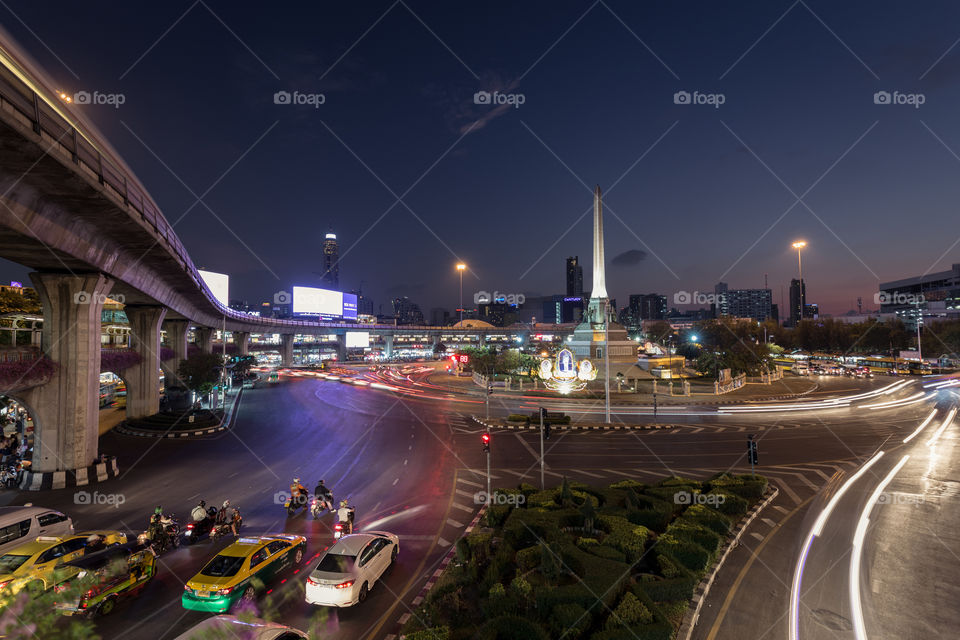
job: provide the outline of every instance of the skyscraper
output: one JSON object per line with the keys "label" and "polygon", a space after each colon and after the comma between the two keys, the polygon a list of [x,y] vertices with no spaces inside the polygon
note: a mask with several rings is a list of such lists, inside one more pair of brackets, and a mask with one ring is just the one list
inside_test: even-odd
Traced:
{"label": "skyscraper", "polygon": [[805,283],[797,279],[791,279],[789,296],[790,302],[790,314],[789,318],[791,326],[797,326],[801,318],[807,316],[804,312],[806,298],[805,291]]}
{"label": "skyscraper", "polygon": [[566,258],[566,297],[582,296],[583,292],[583,275],[582,266],[580,265],[578,256],[575,256]]}
{"label": "skyscraper", "polygon": [[339,290],[339,251],[337,237],[333,232],[328,232],[325,237],[322,248],[323,259],[321,283],[331,289]]}

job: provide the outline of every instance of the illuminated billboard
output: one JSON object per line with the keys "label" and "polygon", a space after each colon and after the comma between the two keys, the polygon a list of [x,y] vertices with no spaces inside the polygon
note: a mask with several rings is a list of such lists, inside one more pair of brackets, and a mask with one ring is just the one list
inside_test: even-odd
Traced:
{"label": "illuminated billboard", "polygon": [[346,334],[346,348],[365,348],[369,347],[369,332],[349,331]]}
{"label": "illuminated billboard", "polygon": [[342,293],[342,315],[344,319],[355,320],[358,318],[358,300],[357,295],[348,293]]}
{"label": "illuminated billboard", "polygon": [[216,299],[224,306],[229,306],[229,275],[201,270],[197,270],[207,287]]}
{"label": "illuminated billboard", "polygon": [[293,298],[293,314],[300,314],[332,316],[341,316],[343,311],[343,296],[341,292],[311,287],[294,286],[292,290]]}

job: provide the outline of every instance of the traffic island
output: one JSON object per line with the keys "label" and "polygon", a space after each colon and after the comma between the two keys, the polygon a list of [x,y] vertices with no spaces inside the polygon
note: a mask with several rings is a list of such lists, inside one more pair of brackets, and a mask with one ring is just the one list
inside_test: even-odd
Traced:
{"label": "traffic island", "polygon": [[410,640],[470,637],[577,638],[595,640],[671,640],[680,629],[697,587],[722,553],[724,541],[734,534],[734,526],[765,493],[768,485],[765,477],[719,474],[705,481],[672,476],[652,485],[628,479],[602,487],[564,481],[561,486],[542,491],[524,483],[518,489],[500,490],[491,495],[478,527],[456,542],[455,554],[401,630],[401,637]]}
{"label": "traffic island", "polygon": [[[547,421],[551,430],[560,431],[591,430],[624,430],[628,431],[673,429],[675,425],[657,424],[634,424],[583,422],[571,423],[569,416],[565,416],[565,421],[552,418]],[[473,421],[482,426],[489,429],[522,430],[540,430],[539,421],[519,414],[505,418],[484,418],[472,416]]]}

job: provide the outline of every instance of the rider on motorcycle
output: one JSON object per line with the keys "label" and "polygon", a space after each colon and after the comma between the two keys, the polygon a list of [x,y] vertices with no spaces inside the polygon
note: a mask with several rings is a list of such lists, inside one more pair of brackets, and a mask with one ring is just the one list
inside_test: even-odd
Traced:
{"label": "rider on motorcycle", "polygon": [[352,533],[355,510],[354,508],[348,505],[348,499],[344,499],[340,501],[340,507],[337,512],[338,520],[343,526],[345,534],[351,534]]}
{"label": "rider on motorcycle", "polygon": [[149,534],[150,538],[160,544],[161,548],[166,547],[168,542],[166,527],[173,523],[172,519],[163,514],[162,506],[157,506],[149,521]]}
{"label": "rider on motorcycle", "polygon": [[290,493],[291,505],[297,506],[305,504],[308,495],[306,487],[301,483],[300,478],[295,477],[290,486]]}
{"label": "rider on motorcycle", "polygon": [[324,480],[320,479],[314,491],[314,496],[321,505],[322,506],[331,511],[333,510],[333,495],[330,489],[324,484]]}
{"label": "rider on motorcycle", "polygon": [[193,521],[198,523],[208,517],[208,513],[206,508],[206,504],[204,500],[201,500],[193,509],[191,512],[191,517]]}
{"label": "rider on motorcycle", "polygon": [[238,511],[230,506],[230,502],[227,498],[223,503],[221,508],[216,515],[216,525],[224,525],[228,524],[234,536],[238,535],[236,527],[236,522],[238,518]]}

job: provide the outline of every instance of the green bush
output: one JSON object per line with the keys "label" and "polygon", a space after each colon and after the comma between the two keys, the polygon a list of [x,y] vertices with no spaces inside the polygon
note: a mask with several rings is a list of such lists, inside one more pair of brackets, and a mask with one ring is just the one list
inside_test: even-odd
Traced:
{"label": "green bush", "polygon": [[433,627],[420,630],[410,633],[404,634],[405,640],[449,640],[450,636],[450,628],[446,626],[441,626],[437,627]]}
{"label": "green bush", "polygon": [[486,590],[492,587],[495,583],[504,582],[509,582],[513,577],[515,573],[514,554],[512,547],[502,542],[495,555],[491,559],[487,567],[481,586],[481,590]]}
{"label": "green bush", "polygon": [[516,556],[516,562],[518,569],[522,572],[526,572],[539,566],[541,550],[538,545],[534,545],[517,551]]}
{"label": "green bush", "polygon": [[710,555],[711,560],[714,558],[721,544],[721,539],[719,535],[707,527],[693,521],[685,520],[682,516],[669,526],[666,532],[680,539],[695,543],[707,551]]}
{"label": "green bush", "polygon": [[627,518],[631,523],[643,526],[651,530],[663,532],[673,517],[672,508],[669,512],[658,509],[641,509],[627,512]]}
{"label": "green bush", "polygon": [[493,618],[517,613],[519,608],[516,599],[512,593],[508,593],[503,584],[498,582],[494,584],[489,590],[486,598],[481,604],[484,614],[489,618]]}
{"label": "green bush", "polygon": [[530,417],[523,414],[511,414],[507,416],[507,422],[529,422]]}
{"label": "green bush", "polygon": [[625,518],[614,516],[601,515],[597,517],[597,522],[601,528],[608,531],[608,535],[604,540],[604,544],[614,548],[625,554],[626,558],[632,562],[637,561],[643,554],[646,543],[650,536],[650,531],[641,525],[634,524]]}
{"label": "green bush", "polygon": [[743,475],[719,474],[708,481],[708,485],[712,488],[724,490],[743,498],[749,502],[754,502],[760,499],[766,490],[768,481],[765,477],[761,476]]}
{"label": "green bush", "polygon": [[666,579],[675,578],[681,575],[681,572],[671,558],[663,554],[657,554],[657,562],[661,573]]}
{"label": "green bush", "polygon": [[519,576],[511,582],[509,591],[511,596],[515,599],[521,611],[525,610],[532,602],[533,589],[531,585],[523,576]]}
{"label": "green bush", "polygon": [[642,488],[646,486],[645,484],[637,480],[630,479],[626,479],[609,485],[609,489],[625,489]]}
{"label": "green bush", "polygon": [[503,526],[503,537],[505,542],[514,548],[525,548],[544,540],[548,542],[554,542],[560,538],[561,533],[558,527],[556,515],[539,508],[529,508],[525,509],[515,509],[511,511]]}
{"label": "green bush", "polygon": [[504,615],[489,620],[481,627],[476,636],[480,640],[547,640],[548,636],[544,629],[534,621],[518,615]]}
{"label": "green bush", "polygon": [[630,627],[648,624],[653,621],[653,614],[637,597],[634,593],[628,590],[618,605],[610,614],[605,624],[605,629],[615,629],[623,627]]}
{"label": "green bush", "polygon": [[683,513],[682,518],[708,527],[722,537],[728,536],[732,525],[729,518],[718,511],[702,505],[692,505]]}
{"label": "green bush", "polygon": [[709,552],[693,542],[679,539],[669,534],[662,534],[658,542],[657,549],[699,576],[709,564],[710,558]]}
{"label": "green bush", "polygon": [[725,490],[717,489],[712,489],[707,495],[723,496],[723,501],[716,505],[716,510],[729,516],[739,517],[745,514],[748,509],[748,504],[747,500]]}
{"label": "green bush", "polygon": [[602,545],[595,545],[584,548],[586,552],[598,557],[625,563],[628,560],[626,554],[614,547],[604,544]]}
{"label": "green bush", "polygon": [[551,636],[555,638],[563,637],[564,639],[575,640],[582,637],[591,624],[591,614],[582,606],[575,603],[554,606],[551,611],[549,621]]}
{"label": "green bush", "polygon": [[487,508],[484,518],[486,526],[493,527],[498,527],[502,525],[509,515],[512,509],[511,505],[492,505]]}
{"label": "green bush", "polygon": [[689,601],[693,596],[694,590],[699,581],[691,577],[684,576],[670,579],[658,580],[635,585],[634,589],[642,589],[652,600],[657,602],[680,601]]}

